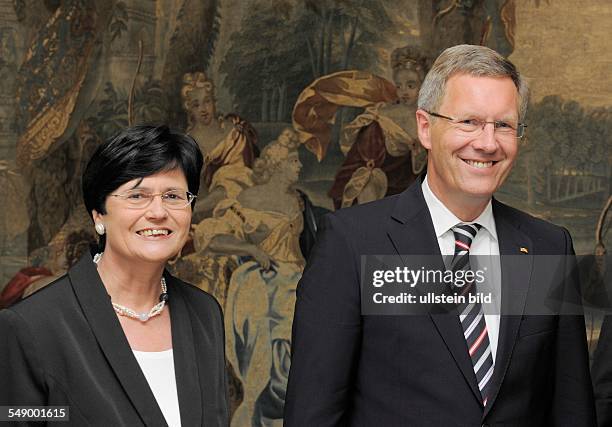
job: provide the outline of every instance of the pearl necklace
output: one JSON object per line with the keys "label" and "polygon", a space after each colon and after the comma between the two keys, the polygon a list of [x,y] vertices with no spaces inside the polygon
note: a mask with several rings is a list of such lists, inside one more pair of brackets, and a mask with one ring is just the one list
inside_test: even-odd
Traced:
{"label": "pearl necklace", "polygon": [[[161,282],[161,292],[158,303],[153,306],[148,312],[143,312],[139,313],[129,308],[116,303],[112,302],[113,310],[119,315],[136,319],[145,322],[151,318],[160,314],[163,310],[167,301],[169,300],[165,278],[162,275]],[[93,261],[97,266],[104,252],[98,253],[93,257]]]}

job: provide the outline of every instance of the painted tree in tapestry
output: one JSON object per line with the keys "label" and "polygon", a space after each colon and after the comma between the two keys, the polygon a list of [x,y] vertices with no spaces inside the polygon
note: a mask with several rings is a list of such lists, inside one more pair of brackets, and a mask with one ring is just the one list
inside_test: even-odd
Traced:
{"label": "painted tree in tapestry", "polygon": [[231,45],[221,66],[221,72],[226,74],[225,81],[234,97],[238,113],[255,121],[268,122],[291,120],[291,111],[301,90],[315,79],[339,70],[353,69],[367,69],[375,72],[379,69],[377,47],[385,42],[385,33],[380,28],[390,28],[392,22],[387,11],[394,1],[305,1],[301,2],[262,0],[255,0],[252,5],[249,14],[244,17],[241,30],[232,36]]}

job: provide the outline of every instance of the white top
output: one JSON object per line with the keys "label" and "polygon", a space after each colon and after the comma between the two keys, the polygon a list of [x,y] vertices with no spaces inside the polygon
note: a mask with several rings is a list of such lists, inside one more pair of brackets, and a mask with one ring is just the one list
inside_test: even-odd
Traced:
{"label": "white top", "polygon": [[169,427],[181,427],[179,406],[173,357],[173,349],[159,352],[147,352],[132,350],[135,356],[159,406]]}
{"label": "white top", "polygon": [[[495,299],[494,304],[484,304],[485,317],[493,359],[495,361],[497,350],[500,320],[501,280],[501,268],[499,256],[499,246],[491,200],[482,213],[473,222],[483,226],[474,239],[470,248],[470,255],[492,255],[477,259],[480,265],[471,265],[473,271],[477,269],[485,271],[486,282],[478,285],[478,291],[490,290]],[[454,215],[435,195],[430,188],[426,176],[422,184],[423,195],[431,216],[440,250],[442,255],[453,255],[455,248],[455,240],[452,227],[463,222]]]}

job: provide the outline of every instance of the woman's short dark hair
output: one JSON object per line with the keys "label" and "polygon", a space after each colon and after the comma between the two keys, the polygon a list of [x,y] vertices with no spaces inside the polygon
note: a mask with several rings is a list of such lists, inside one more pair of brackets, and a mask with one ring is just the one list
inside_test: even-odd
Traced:
{"label": "woman's short dark hair", "polygon": [[188,135],[172,130],[165,126],[138,125],[126,129],[99,146],[94,153],[88,163],[82,177],[82,187],[85,206],[90,215],[94,209],[101,214],[106,214],[105,203],[107,197],[122,185],[134,179],[143,178],[164,171],[178,169],[182,170],[185,175],[190,192],[197,195],[200,183],[200,175],[203,163],[203,156],[196,142]]}

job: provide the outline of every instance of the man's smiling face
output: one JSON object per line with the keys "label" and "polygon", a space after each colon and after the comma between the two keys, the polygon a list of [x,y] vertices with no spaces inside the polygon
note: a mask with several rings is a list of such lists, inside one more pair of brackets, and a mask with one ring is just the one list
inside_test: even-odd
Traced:
{"label": "man's smiling face", "polygon": [[[518,151],[518,139],[503,137],[495,133],[493,124],[487,124],[481,134],[468,136],[458,130],[455,124],[439,118],[434,119],[422,111],[419,122],[427,121],[424,131],[420,130],[421,143],[429,150],[427,174],[430,187],[443,202],[454,201],[464,201],[471,204],[489,200],[495,191],[501,186],[511,169]],[[475,119],[486,121],[500,120],[515,126],[518,122],[518,92],[511,78],[507,77],[477,77],[465,74],[457,74],[447,80],[445,95],[437,113],[460,120]]]}

